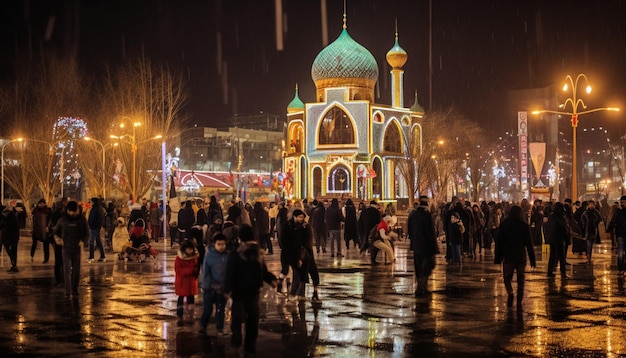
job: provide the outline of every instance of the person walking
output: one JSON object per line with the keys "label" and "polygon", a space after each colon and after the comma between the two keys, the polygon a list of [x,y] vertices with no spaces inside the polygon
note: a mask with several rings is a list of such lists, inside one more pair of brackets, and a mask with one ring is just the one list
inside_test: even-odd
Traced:
{"label": "person walking", "polygon": [[270,221],[268,212],[263,206],[261,202],[255,202],[253,209],[253,226],[257,235],[258,235],[260,245],[262,249],[266,249],[268,255],[273,255],[273,248],[271,240],[270,229]]}
{"label": "person walking", "polygon": [[45,264],[49,261],[50,251],[50,243],[48,235],[48,222],[51,211],[46,205],[45,199],[40,199],[32,213],[32,220],[33,224],[32,231],[32,243],[30,253],[31,261],[34,261],[34,255],[38,245],[38,242],[41,242],[43,247],[44,257],[43,263]]}
{"label": "person walking", "polygon": [[437,244],[433,220],[432,216],[428,208],[429,204],[427,198],[421,198],[418,207],[409,214],[407,221],[407,233],[410,240],[410,247],[413,251],[414,263],[414,270],[417,283],[417,287],[415,291],[415,296],[420,297],[430,293],[427,288],[428,286],[428,280],[435,266],[435,255],[439,253],[439,248]]}
{"label": "person walking", "polygon": [[621,275],[626,275],[625,249],[626,235],[626,195],[620,197],[619,205],[619,209],[615,210],[607,228],[607,231],[614,231],[617,242],[617,258],[618,270]]}
{"label": "person walking", "polygon": [[319,255],[321,249],[321,253],[326,253],[326,246],[328,231],[325,218],[326,214],[326,209],[322,202],[318,202],[318,200],[313,200],[312,204],[313,208],[311,211],[310,219],[310,223],[313,230],[313,234],[315,239],[316,251]]}
{"label": "person walking", "polygon": [[513,272],[517,272],[517,311],[523,311],[522,303],[524,291],[525,275],[525,269],[528,257],[532,268],[536,268],[536,263],[530,226],[525,218],[521,206],[513,205],[510,210],[509,215],[501,224],[496,238],[495,245],[494,264],[502,264],[504,283],[507,293],[507,307],[511,307],[514,299],[514,294],[512,284]]}
{"label": "person walking", "polygon": [[449,241],[450,249],[450,260],[452,264],[461,264],[461,247],[463,239],[463,233],[465,232],[465,228],[458,212],[455,211],[450,214],[450,223],[449,228],[447,234],[446,241]]}
{"label": "person walking", "polygon": [[155,242],[159,242],[159,240],[163,235],[163,214],[162,210],[157,203],[151,203],[150,205],[149,216],[151,232],[151,237]]}
{"label": "person walking", "polygon": [[94,259],[94,255],[95,247],[97,247],[99,251],[100,255],[98,262],[105,262],[106,260],[104,249],[100,234],[104,224],[104,209],[101,205],[99,199],[95,197],[91,199],[92,205],[91,209],[89,213],[88,222],[90,232],[89,243],[89,257],[88,262],[92,263]]}
{"label": "person walking", "polygon": [[550,277],[554,277],[554,272],[557,262],[559,263],[561,275],[562,278],[569,278],[566,273],[566,266],[565,253],[564,249],[566,244],[571,241],[571,237],[570,228],[566,221],[564,205],[558,201],[554,206],[553,210],[549,217],[545,225],[545,240],[550,246],[550,251],[547,276]]}
{"label": "person walking", "polygon": [[355,247],[359,247],[358,233],[357,220],[357,211],[355,206],[352,200],[348,199],[343,209],[343,215],[345,219],[344,226],[344,240],[346,244],[346,249],[349,249],[350,241],[352,241]]}
{"label": "person walking", "polygon": [[54,204],[53,205],[53,209],[48,222],[48,231],[53,247],[55,261],[54,266],[54,270],[55,282],[57,286],[62,286],[64,283],[63,260],[63,246],[58,244],[54,238],[54,230],[58,222],[66,213],[66,205],[67,203],[65,199],[64,199]]}
{"label": "person walking", "polygon": [[313,255],[312,242],[312,234],[310,226],[305,220],[306,214],[300,209],[294,210],[292,218],[288,221],[284,231],[283,248],[285,252],[285,258],[292,269],[293,275],[293,282],[289,294],[299,298],[305,296],[306,286],[309,281],[309,276],[313,284],[313,291],[312,300],[319,300],[318,291],[318,287],[320,283],[318,268]]}
{"label": "person walking", "polygon": [[0,238],[2,245],[7,253],[11,263],[11,268],[6,272],[15,273],[19,272],[17,265],[17,248],[19,240],[19,234],[20,228],[16,213],[14,208],[8,206],[2,208],[2,215],[0,218]]}
{"label": "person walking", "polygon": [[215,305],[215,312],[216,328],[219,335],[224,335],[224,323],[226,298],[224,294],[228,253],[226,250],[226,237],[219,232],[213,238],[213,246],[209,250],[203,261],[202,268],[203,309],[203,312],[200,321],[200,334],[206,334],[206,329],[213,311],[213,305]]}
{"label": "person walking", "polygon": [[326,209],[325,218],[326,223],[328,230],[330,241],[330,245],[331,257],[335,257],[335,252],[337,252],[337,257],[343,257],[341,245],[341,240],[340,236],[341,224],[344,220],[343,216],[339,207],[338,200],[335,198],[333,198],[330,206]]}
{"label": "person walking", "polygon": [[84,216],[79,214],[79,209],[77,201],[71,201],[67,203],[66,212],[59,220],[54,230],[54,238],[57,245],[62,246],[63,267],[65,291],[65,297],[69,298],[71,294],[76,299],[79,295],[78,288],[80,279],[81,253],[83,246],[87,244],[90,233],[87,221]]}
{"label": "person walking", "polygon": [[[244,350],[247,355],[255,355],[258,334],[260,314],[260,290],[264,281],[273,287],[277,286],[276,277],[267,268],[262,251],[254,239],[254,231],[250,225],[242,224],[240,231],[240,238],[242,242],[236,251],[230,253],[227,263],[225,285],[224,292],[232,298],[231,335],[231,344],[235,347],[240,347],[244,343]],[[245,320],[245,342],[242,336],[242,325]]]}
{"label": "person walking", "polygon": [[586,210],[582,213],[581,218],[582,227],[583,231],[583,235],[586,242],[586,252],[587,264],[591,264],[593,247],[594,243],[600,238],[599,231],[598,227],[602,219],[600,212],[595,208],[595,203],[593,200],[589,200]]}

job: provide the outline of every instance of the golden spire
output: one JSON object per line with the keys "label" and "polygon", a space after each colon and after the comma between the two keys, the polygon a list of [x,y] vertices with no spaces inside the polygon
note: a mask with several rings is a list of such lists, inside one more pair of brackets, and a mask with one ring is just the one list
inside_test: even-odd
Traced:
{"label": "golden spire", "polygon": [[346,6],[346,1],[348,0],[344,0],[344,4],[343,21],[343,29],[347,29],[347,23]]}

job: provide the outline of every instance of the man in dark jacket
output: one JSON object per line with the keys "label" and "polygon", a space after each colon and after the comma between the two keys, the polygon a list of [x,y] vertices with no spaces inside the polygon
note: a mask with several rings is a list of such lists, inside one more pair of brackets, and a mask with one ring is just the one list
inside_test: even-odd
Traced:
{"label": "man in dark jacket", "polygon": [[581,217],[581,221],[583,230],[583,235],[586,241],[586,251],[587,263],[591,264],[593,245],[597,240],[599,241],[600,237],[598,227],[602,219],[600,212],[595,208],[595,203],[593,200],[589,200],[586,210],[582,213]]}
{"label": "man in dark jacket", "polygon": [[313,234],[315,238],[316,251],[319,255],[321,248],[322,253],[326,253],[326,249],[327,227],[325,219],[326,208],[324,207],[323,203],[313,200],[313,208],[311,211],[310,219],[310,223],[313,229]]}
{"label": "man in dark jacket", "polygon": [[544,233],[546,243],[550,244],[550,252],[547,277],[554,277],[554,270],[558,260],[562,278],[569,278],[566,274],[566,270],[565,253],[564,248],[566,244],[570,242],[570,228],[565,218],[565,210],[563,204],[558,202],[554,204],[553,213],[550,215],[546,224]]}
{"label": "man in dark jacket", "polygon": [[[368,238],[371,231],[380,223],[381,219],[381,214],[378,208],[376,201],[371,201],[369,206],[361,213],[359,220],[359,228],[362,234],[358,235],[365,240],[361,243],[361,248],[360,252],[363,253],[369,249],[371,249],[369,243]],[[372,255],[372,262],[375,262],[375,255]]]}
{"label": "man in dark jacket", "polygon": [[17,247],[19,240],[19,229],[20,231],[18,220],[15,211],[12,207],[6,206],[8,207],[2,207],[2,215],[0,218],[0,232],[1,242],[6,251],[11,263],[11,268],[6,272],[13,273],[19,272],[17,265]]}
{"label": "man in dark jacket", "polygon": [[326,209],[325,217],[326,225],[328,229],[330,241],[331,257],[335,257],[335,249],[337,253],[337,257],[343,257],[342,253],[341,242],[341,237],[340,233],[341,229],[341,224],[344,220],[343,215],[339,206],[337,198],[333,198],[330,207]]}
{"label": "man in dark jacket", "polygon": [[182,235],[184,235],[184,238],[190,238],[191,229],[195,222],[195,215],[192,206],[192,200],[187,200],[184,207],[178,214],[178,228]]}
{"label": "man in dark jacket", "polygon": [[407,233],[410,240],[410,244],[413,251],[415,276],[417,281],[417,288],[414,296],[419,297],[429,293],[427,289],[428,279],[432,272],[435,266],[435,256],[439,251],[436,238],[432,216],[428,210],[428,198],[421,198],[419,206],[409,214],[407,221],[408,228]]}
{"label": "man in dark jacket", "polygon": [[607,233],[615,229],[615,235],[617,238],[618,260],[618,270],[620,274],[626,274],[625,250],[626,234],[626,196],[622,196],[619,203],[620,207],[619,209],[615,211],[607,228]]}
{"label": "man in dark jacket", "polygon": [[260,312],[259,300],[260,296],[260,290],[264,281],[276,288],[276,277],[268,270],[263,258],[262,251],[254,239],[254,232],[252,227],[245,224],[241,226],[240,237],[242,243],[235,252],[230,253],[227,263],[224,292],[232,298],[231,344],[236,347],[240,347],[242,343],[242,324],[245,320],[246,325],[244,348],[246,354],[256,354],[256,342],[258,335]]}
{"label": "man in dark jacket", "polygon": [[530,260],[531,267],[536,267],[536,263],[530,227],[525,218],[520,206],[515,205],[510,208],[509,217],[502,222],[496,238],[494,263],[498,264],[503,263],[503,270],[504,284],[508,294],[507,301],[507,307],[511,307],[513,302],[514,294],[513,295],[512,281],[514,270],[517,274],[517,310],[522,311],[522,302],[524,290],[526,261],[527,255]]}
{"label": "man in dark jacket", "polygon": [[100,200],[97,198],[91,198],[92,207],[89,213],[88,223],[89,229],[89,257],[88,262],[92,263],[94,259],[94,245],[99,249],[100,256],[97,262],[104,262],[106,261],[104,249],[100,236],[100,232],[103,227],[104,221],[104,208],[100,204]]}
{"label": "man in dark jacket", "polygon": [[293,273],[293,284],[289,293],[292,296],[299,296],[301,297],[305,295],[305,286],[309,281],[309,276],[313,282],[313,300],[319,300],[317,289],[320,282],[319,274],[312,249],[312,234],[310,226],[305,221],[306,215],[302,210],[296,209],[293,213],[292,218],[288,220],[284,232],[283,249],[285,253],[285,259],[292,269]]}
{"label": "man in dark jacket", "polygon": [[49,259],[50,251],[49,253],[50,243],[48,236],[47,227],[48,221],[51,211],[46,205],[45,199],[40,199],[32,213],[32,220],[33,224],[32,233],[32,243],[30,252],[31,260],[32,262],[34,259],[34,254],[37,248],[38,242],[42,242],[44,257],[43,263],[47,263]]}
{"label": "man in dark jacket", "polygon": [[65,214],[58,222],[54,230],[54,237],[56,242],[63,247],[62,252],[64,269],[64,280],[66,295],[68,299],[72,293],[76,299],[78,296],[78,287],[80,279],[80,266],[82,248],[87,242],[90,232],[87,222],[83,215],[79,215],[78,203],[75,201],[70,201],[67,205]]}

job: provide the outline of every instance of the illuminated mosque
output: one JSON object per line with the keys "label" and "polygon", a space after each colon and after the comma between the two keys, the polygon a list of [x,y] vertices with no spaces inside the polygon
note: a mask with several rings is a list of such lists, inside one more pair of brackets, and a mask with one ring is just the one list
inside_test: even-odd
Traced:
{"label": "illuminated mosque", "polygon": [[404,108],[403,73],[402,68],[407,60],[407,54],[399,45],[397,31],[394,46],[386,53],[386,59],[391,68],[391,105],[378,104],[374,102],[376,84],[379,72],[378,65],[373,55],[349,35],[344,14],[343,29],[337,39],[322,50],[313,61],[311,75],[316,87],[316,102],[305,103],[298,97],[298,87],[293,99],[287,107],[288,124],[287,137],[283,167],[289,182],[288,197],[303,198],[338,197],[364,199],[392,200],[409,197],[405,181],[396,164],[399,158],[405,158],[408,152],[407,144],[414,143],[421,146],[421,127],[418,122],[425,112],[418,103],[416,93],[414,105],[410,108]]}

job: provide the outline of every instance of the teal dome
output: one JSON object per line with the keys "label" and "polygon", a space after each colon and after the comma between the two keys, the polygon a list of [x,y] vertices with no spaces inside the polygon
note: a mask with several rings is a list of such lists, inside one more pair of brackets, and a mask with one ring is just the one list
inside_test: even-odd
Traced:
{"label": "teal dome", "polygon": [[372,80],[376,81],[378,77],[378,65],[373,55],[364,47],[351,38],[345,27],[337,39],[322,50],[317,56],[312,64],[311,73],[313,81],[335,78],[359,78]]}
{"label": "teal dome", "polygon": [[293,110],[298,110],[303,109],[305,108],[305,104],[303,102],[299,97],[298,92],[298,88],[296,85],[295,94],[295,95],[291,102],[288,104],[287,109],[288,111]]}

